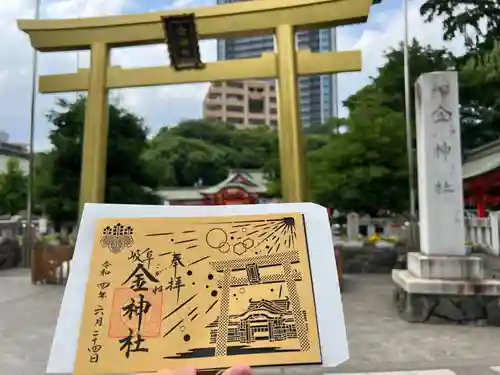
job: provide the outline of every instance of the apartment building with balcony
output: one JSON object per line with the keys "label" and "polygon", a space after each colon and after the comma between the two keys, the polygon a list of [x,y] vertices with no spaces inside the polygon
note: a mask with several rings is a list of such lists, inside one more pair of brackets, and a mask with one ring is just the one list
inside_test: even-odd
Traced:
{"label": "apartment building with balcony", "polygon": [[[299,78],[300,113],[302,125],[306,127],[326,122],[329,118],[337,116],[337,104],[336,75],[318,75],[316,76],[304,76]],[[263,36],[243,37],[217,40],[217,60],[226,60],[258,57],[264,52],[274,52],[274,35],[264,35]],[[310,30],[301,30],[296,32],[296,43],[298,49],[309,49],[313,52],[335,51],[337,49],[335,29],[314,29]],[[217,0],[217,4],[233,3],[247,0]]]}
{"label": "apartment building with balcony", "polygon": [[205,97],[203,105],[203,112],[204,118],[214,121],[222,121],[234,124],[238,127],[243,128],[266,125],[275,128],[278,124],[276,93],[274,85],[270,82],[266,81],[260,81],[250,80],[248,81],[239,81],[217,82],[212,83]]}
{"label": "apartment building with balcony", "polygon": [[20,169],[26,174],[30,173],[29,172],[29,150],[28,146],[24,144],[18,143],[9,142],[9,134],[4,131],[0,131],[0,173],[4,173],[7,171],[8,161],[13,158],[18,160]]}

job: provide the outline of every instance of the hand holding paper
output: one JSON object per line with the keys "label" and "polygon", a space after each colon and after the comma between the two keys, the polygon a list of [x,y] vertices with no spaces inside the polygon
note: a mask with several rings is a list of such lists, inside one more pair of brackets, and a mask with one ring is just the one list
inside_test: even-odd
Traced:
{"label": "hand holding paper", "polygon": [[[250,367],[246,365],[237,365],[232,367],[221,373],[223,375],[252,375],[252,371]],[[160,370],[156,375],[197,375],[197,370],[192,367],[189,367],[178,370]],[[134,374],[137,375],[155,375],[150,373],[143,373],[141,374]]]}

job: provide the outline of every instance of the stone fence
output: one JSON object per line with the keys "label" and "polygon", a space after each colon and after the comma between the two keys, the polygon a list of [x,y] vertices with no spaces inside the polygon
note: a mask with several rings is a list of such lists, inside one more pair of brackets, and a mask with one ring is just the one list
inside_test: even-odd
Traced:
{"label": "stone fence", "polygon": [[[405,240],[407,233],[407,225],[402,218],[372,218],[369,216],[361,216],[356,213],[349,213],[347,216],[347,235],[348,241],[356,241],[363,237],[369,238],[376,233],[383,237],[396,237],[401,240]],[[500,256],[500,211],[489,213],[489,216],[484,218],[474,217],[465,217],[465,237],[464,241],[469,242],[471,245],[480,247],[488,253],[492,255]]]}
{"label": "stone fence", "polygon": [[482,248],[488,253],[492,255],[500,256],[500,211],[489,213],[489,216],[484,218],[465,218],[465,231],[466,241],[470,242],[474,245]]}
{"label": "stone fence", "polygon": [[370,237],[377,233],[384,237],[396,237],[402,239],[404,239],[406,235],[405,218],[394,218],[390,217],[382,218],[372,218],[371,216],[367,215],[362,216],[356,213],[349,213],[347,216],[347,237],[349,241],[359,240],[360,236],[366,237]]}

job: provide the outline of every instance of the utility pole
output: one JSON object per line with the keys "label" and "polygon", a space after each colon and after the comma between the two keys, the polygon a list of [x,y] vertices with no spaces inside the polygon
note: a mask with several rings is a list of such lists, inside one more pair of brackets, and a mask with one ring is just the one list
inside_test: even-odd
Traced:
{"label": "utility pole", "polygon": [[[29,144],[29,164],[28,175],[27,198],[27,215],[26,219],[27,223],[25,235],[26,242],[25,245],[25,253],[23,259],[24,266],[31,266],[31,255],[33,244],[33,232],[32,228],[33,214],[32,215],[33,207],[34,173],[34,139],[35,127],[37,82],[38,72],[38,52],[33,48],[32,73],[31,95],[30,112]],[[35,0],[35,8],[34,19],[40,19],[41,4],[41,0]]]}
{"label": "utility pole", "polygon": [[409,176],[408,183],[409,181],[410,217],[410,237],[413,245],[416,241],[416,231],[418,220],[416,210],[416,198],[415,175],[413,140],[411,108],[411,97],[410,93],[411,88],[409,58],[409,24],[408,26],[409,20],[409,0],[403,0],[404,22],[404,41],[403,45],[404,59],[404,71],[405,111],[406,133],[406,140],[407,156]]}

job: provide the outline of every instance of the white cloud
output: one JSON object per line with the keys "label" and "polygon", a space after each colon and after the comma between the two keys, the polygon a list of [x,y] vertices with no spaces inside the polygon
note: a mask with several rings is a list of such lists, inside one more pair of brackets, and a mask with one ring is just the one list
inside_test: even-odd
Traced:
{"label": "white cloud", "polygon": [[[26,142],[28,138],[32,53],[27,36],[17,30],[16,19],[33,17],[34,0],[10,0],[0,2],[0,29],[4,33],[0,43],[0,117],[0,129],[10,132],[12,140]],[[403,34],[403,17],[401,9],[395,9],[378,12],[374,6],[368,23],[361,34],[357,33],[355,28],[349,27],[339,29],[339,50],[352,49],[361,49],[363,53],[364,70],[360,73],[341,74],[339,78],[339,99],[343,100],[369,81],[369,76],[376,74],[376,68],[383,63],[383,51],[399,42]],[[165,124],[173,124],[184,118],[201,117],[201,103],[206,91],[207,84],[163,86],[162,87],[118,90],[111,95],[120,96],[121,102],[146,120],[146,124],[154,130]],[[65,18],[78,16],[109,15],[122,13],[128,7],[150,9],[140,0],[41,0],[44,4],[42,14],[43,18]],[[113,50],[112,64],[128,68],[135,67],[165,65],[168,61],[165,45]],[[443,45],[441,23],[425,24],[419,14],[420,1],[410,2],[410,26],[411,36],[437,47]],[[44,54],[40,56],[39,74],[67,73],[76,71],[77,61],[75,52],[61,54]],[[48,146],[47,134],[50,128],[43,115],[53,106],[55,97],[64,95],[37,95],[36,148],[44,148]],[[203,61],[212,61],[216,60],[215,41],[202,41],[201,46]],[[168,8],[192,7],[201,4],[215,3],[215,0],[173,0]],[[79,58],[80,67],[86,67],[89,63],[89,53],[80,53]],[[463,43],[459,40],[451,43],[450,47],[456,51]],[[65,97],[73,97],[66,93]]]}
{"label": "white cloud", "polygon": [[55,19],[73,17],[89,17],[99,15],[111,15],[120,14],[126,4],[126,0],[89,0],[91,1],[83,0],[60,0],[58,1],[47,1],[46,5],[42,5],[42,18],[51,18]]}
{"label": "white cloud", "polygon": [[[27,36],[17,29],[16,19],[33,18],[35,1],[31,0],[11,0],[0,2],[0,29],[3,33],[3,37],[0,41],[0,100],[0,129],[10,133],[12,141],[27,142],[29,130],[29,121],[31,90],[33,52]],[[42,0],[42,17],[49,18],[64,18],[80,14],[88,16],[100,14],[117,14],[121,12],[125,4],[123,0]],[[74,71],[76,67],[76,56],[73,52],[63,54],[48,54],[40,55],[39,62],[39,74],[61,73]],[[53,106],[54,95],[37,95],[35,140],[37,148],[45,148],[48,144],[47,137],[49,128],[44,115]]]}
{"label": "white cloud", "polygon": [[[0,43],[0,118],[0,129],[9,132],[13,141],[24,142],[28,141],[31,87],[32,51],[27,36],[17,29],[16,20],[22,18],[32,18],[34,13],[34,0],[12,0],[0,3],[0,28],[4,33]],[[201,117],[200,104],[206,91],[206,84],[120,90],[111,94],[119,95],[122,103],[145,118],[147,124],[155,130],[165,124],[172,124],[185,117]],[[134,0],[42,0],[42,18],[62,18],[120,14]],[[117,49],[112,52],[112,64],[127,67],[156,66],[169,64],[165,45],[132,48]],[[56,95],[37,95],[35,137],[37,150],[49,147],[48,134],[50,126],[45,119],[45,115],[53,106],[55,97],[74,97],[74,94],[60,94]],[[77,53],[47,53],[39,55],[39,66],[38,70],[40,75],[75,72],[77,65]],[[204,61],[215,61],[215,41],[203,41],[200,46]],[[79,67],[89,67],[89,53],[81,52],[78,59]],[[168,7],[193,6],[195,0],[178,0]]]}
{"label": "white cloud", "polygon": [[[342,101],[362,87],[370,82],[369,77],[377,75],[377,70],[384,62],[384,52],[397,45],[404,37],[404,15],[402,7],[383,12],[373,12],[377,7],[372,7],[372,12],[365,29],[361,36],[353,43],[348,27],[344,33],[340,28],[338,44],[340,49],[356,49],[362,51],[363,59],[363,71],[358,73],[348,73],[339,75],[339,99]],[[408,20],[409,40],[416,38],[421,44],[428,44],[435,48],[446,47],[456,53],[463,51],[463,40],[459,37],[448,43],[444,42],[442,36],[442,24],[439,19],[431,23],[425,23],[418,10],[425,0],[410,1],[408,13]],[[343,108],[340,114],[344,116],[348,113]],[[401,87],[402,92],[405,87]]]}
{"label": "white cloud", "polygon": [[[202,108],[201,104],[208,88],[209,83],[200,83],[198,84],[172,85],[147,88],[140,88],[116,90],[123,98],[122,104],[134,111],[144,118],[146,123],[154,132],[161,126],[174,124],[182,120],[192,118],[200,118],[202,114]],[[115,49],[112,54],[111,63],[126,68],[157,66],[162,66],[169,63],[168,54],[165,45]],[[216,61],[216,41],[212,40],[200,41],[200,51],[203,61],[207,62]],[[185,2],[193,0],[178,0],[177,3]]]}

